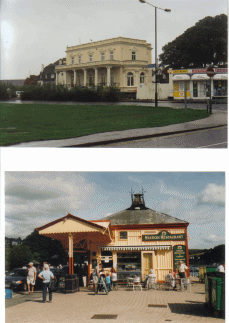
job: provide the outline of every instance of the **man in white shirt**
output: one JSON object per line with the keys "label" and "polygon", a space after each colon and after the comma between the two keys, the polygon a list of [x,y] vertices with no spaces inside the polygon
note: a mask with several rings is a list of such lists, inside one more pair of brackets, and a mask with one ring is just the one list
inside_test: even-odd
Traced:
{"label": "man in white shirt", "polygon": [[188,268],[184,263],[183,265],[182,261],[179,261],[179,265],[178,269],[180,278],[186,278],[186,274],[185,273],[186,269],[188,269]]}
{"label": "man in white shirt", "polygon": [[225,263],[221,265],[216,268],[216,272],[225,272]]}

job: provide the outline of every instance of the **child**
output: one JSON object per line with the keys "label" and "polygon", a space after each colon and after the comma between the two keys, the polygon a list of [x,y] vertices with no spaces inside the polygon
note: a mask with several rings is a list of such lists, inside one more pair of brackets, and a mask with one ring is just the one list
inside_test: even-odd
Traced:
{"label": "child", "polygon": [[111,278],[110,280],[111,277],[109,273],[109,271],[106,276],[106,284],[108,292],[112,291],[111,290]]}
{"label": "child", "polygon": [[117,290],[118,288],[117,278],[117,274],[115,268],[112,268],[111,273],[111,280],[113,289]]}

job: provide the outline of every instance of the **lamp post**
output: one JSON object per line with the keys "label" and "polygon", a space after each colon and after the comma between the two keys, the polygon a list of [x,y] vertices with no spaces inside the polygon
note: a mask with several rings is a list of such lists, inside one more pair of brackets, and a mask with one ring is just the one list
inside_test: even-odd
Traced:
{"label": "lamp post", "polygon": [[155,81],[155,107],[157,107],[158,98],[157,97],[157,63],[158,65],[157,58],[157,9],[160,9],[166,12],[171,12],[171,10],[169,9],[165,9],[158,7],[155,6],[151,4],[144,0],[139,0],[139,2],[144,3],[146,3],[154,7],[155,9]]}

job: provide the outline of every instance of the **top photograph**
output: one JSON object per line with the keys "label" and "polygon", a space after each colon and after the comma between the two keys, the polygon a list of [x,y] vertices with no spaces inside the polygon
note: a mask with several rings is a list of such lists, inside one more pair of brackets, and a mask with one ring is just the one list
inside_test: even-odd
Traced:
{"label": "top photograph", "polygon": [[21,148],[146,148],[227,148],[228,98],[228,4],[226,0],[218,2],[214,0],[79,0],[20,0],[1,0],[1,55],[0,84],[0,147]]}

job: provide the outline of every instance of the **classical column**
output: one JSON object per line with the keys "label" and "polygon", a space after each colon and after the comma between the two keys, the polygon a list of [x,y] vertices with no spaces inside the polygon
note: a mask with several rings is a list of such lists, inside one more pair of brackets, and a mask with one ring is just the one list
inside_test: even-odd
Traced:
{"label": "classical column", "polygon": [[58,72],[55,73],[56,79],[55,80],[55,84],[58,85]]}
{"label": "classical column", "polygon": [[76,84],[76,79],[77,73],[76,75],[76,70],[74,70],[74,87]]}
{"label": "classical column", "polygon": [[107,69],[107,86],[110,86],[110,71],[111,67],[108,66]]}
{"label": "classical column", "polygon": [[69,273],[70,275],[74,274],[74,268],[73,253],[73,235],[71,234],[69,234]]}
{"label": "classical column", "polygon": [[67,85],[67,71],[64,72],[64,78],[65,76],[64,80],[64,84]]}
{"label": "classical column", "polygon": [[95,86],[97,86],[98,82],[98,69],[96,68],[94,68],[95,72]]}
{"label": "classical column", "polygon": [[86,69],[82,70],[84,71],[84,86],[86,86],[87,82],[87,73]]}

